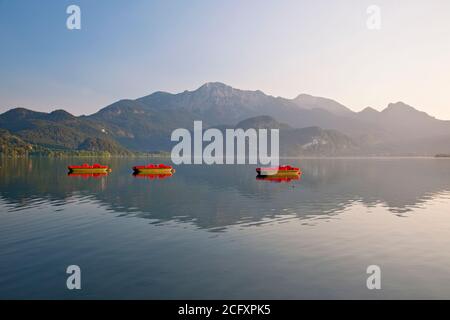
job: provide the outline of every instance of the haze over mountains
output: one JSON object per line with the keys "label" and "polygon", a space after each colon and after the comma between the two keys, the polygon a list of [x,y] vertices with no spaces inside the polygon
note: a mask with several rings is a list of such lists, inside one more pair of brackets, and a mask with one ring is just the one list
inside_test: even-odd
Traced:
{"label": "haze over mountains", "polygon": [[120,100],[91,115],[76,117],[63,110],[57,110],[50,113],[37,112],[21,108],[12,109],[0,115],[0,135],[8,135],[9,139],[19,139],[31,145],[62,150],[77,150],[108,151],[112,153],[126,153],[130,151],[170,151],[174,143],[169,140],[171,132],[177,128],[192,129],[194,120],[202,120],[204,128],[215,127],[280,128],[280,147],[282,155],[295,156],[312,156],[431,155],[450,152],[450,121],[438,120],[402,102],[391,103],[381,113],[369,107],[360,112],[354,112],[334,100],[302,94],[293,99],[269,96],[260,91],[248,91],[236,89],[218,82],[205,84],[196,90],[173,94],[165,92],[157,92],[135,100]]}

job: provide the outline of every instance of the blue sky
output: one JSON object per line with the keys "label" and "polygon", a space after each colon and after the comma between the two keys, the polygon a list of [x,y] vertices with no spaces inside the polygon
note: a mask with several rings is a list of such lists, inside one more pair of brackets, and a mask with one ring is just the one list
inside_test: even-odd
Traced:
{"label": "blue sky", "polygon": [[[63,108],[75,114],[89,114],[121,98],[136,98],[160,90],[175,92],[195,89],[205,82],[220,81],[241,89],[261,90],[268,94],[292,98],[301,93],[306,93],[333,98],[356,111],[368,106],[381,110],[390,102],[403,101],[442,119],[450,119],[450,1],[443,0],[425,1],[416,0],[380,1],[351,0],[285,1],[216,1],[84,0],[80,1],[50,0],[35,1],[15,0],[0,0],[0,113],[16,106],[45,111]],[[66,26],[66,7],[71,4],[80,5],[82,30],[68,30]],[[366,29],[367,6],[377,4],[381,10],[381,29],[377,31]]]}

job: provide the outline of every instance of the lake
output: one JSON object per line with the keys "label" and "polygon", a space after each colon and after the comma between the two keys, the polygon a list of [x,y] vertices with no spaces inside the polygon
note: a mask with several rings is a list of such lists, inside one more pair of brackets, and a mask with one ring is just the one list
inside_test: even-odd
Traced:
{"label": "lake", "polygon": [[[287,181],[258,180],[253,165],[216,166],[176,165],[176,174],[162,179],[136,178],[131,173],[131,166],[155,160],[113,158],[104,160],[31,158],[27,159],[2,159],[0,171],[0,298],[39,299],[282,299],[383,299],[450,298],[450,159],[415,158],[393,159],[313,159],[287,160],[283,162],[302,168],[302,179]],[[68,176],[66,168],[69,163],[94,162],[109,164],[114,169],[109,175],[101,177]],[[77,264],[81,269],[81,290],[68,290],[66,286],[66,267]],[[378,265],[381,269],[381,290],[369,290],[366,285],[368,265]]]}

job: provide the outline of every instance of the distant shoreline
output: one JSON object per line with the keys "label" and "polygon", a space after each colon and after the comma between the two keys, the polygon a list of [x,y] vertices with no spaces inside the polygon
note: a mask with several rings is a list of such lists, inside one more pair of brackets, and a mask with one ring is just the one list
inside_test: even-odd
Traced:
{"label": "distant shoreline", "polygon": [[59,158],[170,158],[170,153],[138,153],[118,154],[98,153],[94,153],[90,152],[85,154],[79,153],[61,152],[63,153],[43,154],[28,154],[16,155],[0,154],[0,159],[4,159],[11,158],[9,159],[32,158],[50,158],[54,159]]}
{"label": "distant shoreline", "polygon": [[[37,158],[52,158],[50,159],[65,158],[161,158],[170,159],[170,153],[141,153],[119,154],[101,154],[103,153],[95,154],[76,154],[65,153],[61,154],[54,154],[50,155],[42,154],[19,155],[15,156],[0,154],[0,159],[14,159]],[[347,159],[351,160],[364,159],[446,159],[450,159],[450,155],[444,154],[437,154],[439,155],[419,156],[310,156],[288,157],[280,157],[279,160],[290,160],[313,159]]]}

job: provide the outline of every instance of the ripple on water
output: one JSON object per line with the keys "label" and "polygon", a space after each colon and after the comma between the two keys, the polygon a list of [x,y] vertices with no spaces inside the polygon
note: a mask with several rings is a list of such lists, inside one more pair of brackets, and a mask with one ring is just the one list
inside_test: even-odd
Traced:
{"label": "ripple on water", "polygon": [[[294,184],[279,184],[255,180],[254,169],[249,175],[247,166],[232,169],[210,168],[182,168],[170,179],[158,181],[139,181],[120,173],[129,171],[131,160],[123,160],[107,179],[85,181],[62,178],[52,171],[45,175],[31,172],[0,180],[0,232],[2,276],[0,280],[0,297],[66,297],[55,280],[67,264],[80,263],[86,271],[94,291],[88,291],[89,297],[142,298],[190,298],[194,297],[233,298],[371,298],[364,288],[367,264],[380,264],[386,279],[381,297],[450,297],[450,290],[446,284],[450,279],[449,229],[450,189],[449,169],[443,162],[401,161],[343,161],[302,160],[300,164],[306,175]],[[411,172],[418,175],[409,181]]]}

